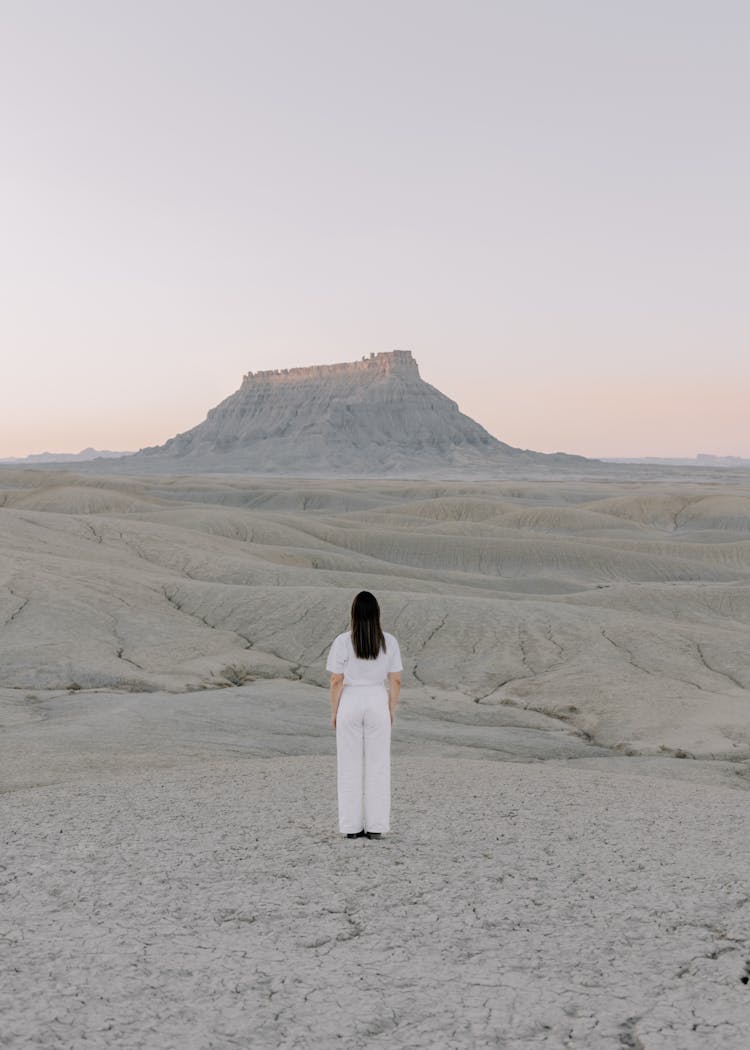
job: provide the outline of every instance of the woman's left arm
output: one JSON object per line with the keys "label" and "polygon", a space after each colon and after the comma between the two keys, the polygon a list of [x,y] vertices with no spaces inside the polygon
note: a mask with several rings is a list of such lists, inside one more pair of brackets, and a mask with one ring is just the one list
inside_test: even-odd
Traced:
{"label": "woman's left arm", "polygon": [[330,681],[330,694],[332,714],[331,719],[332,727],[336,729],[337,713],[343,689],[344,679],[344,673],[340,674],[331,674]]}
{"label": "woman's left arm", "polygon": [[388,691],[388,704],[391,724],[393,725],[395,718],[395,712],[399,698],[401,686],[401,672],[390,672],[388,675],[389,686]]}

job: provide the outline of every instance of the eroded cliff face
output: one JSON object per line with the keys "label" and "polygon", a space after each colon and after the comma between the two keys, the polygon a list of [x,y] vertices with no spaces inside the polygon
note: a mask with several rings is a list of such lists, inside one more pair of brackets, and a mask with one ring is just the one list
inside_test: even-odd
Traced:
{"label": "eroded cliff face", "polygon": [[408,350],[374,354],[357,362],[248,373],[237,391],[210,411],[204,422],[157,447],[142,450],[134,460],[200,469],[292,474],[337,473],[380,476],[393,473],[427,473],[447,469],[489,470],[507,461],[532,462],[543,457],[506,446],[461,412],[455,402],[421,379],[416,361]]}

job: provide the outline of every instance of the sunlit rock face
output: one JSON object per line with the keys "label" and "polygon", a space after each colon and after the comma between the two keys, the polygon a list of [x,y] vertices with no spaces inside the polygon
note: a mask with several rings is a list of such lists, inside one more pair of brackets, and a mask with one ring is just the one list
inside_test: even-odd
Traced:
{"label": "sunlit rock face", "polygon": [[517,449],[501,442],[460,410],[455,402],[421,379],[416,361],[409,351],[373,354],[357,362],[248,373],[237,391],[209,412],[204,422],[156,447],[144,449],[134,458],[146,468],[162,463],[174,469],[207,469],[299,474],[320,473],[371,475],[463,469],[488,470],[511,465],[531,465],[561,460],[585,462],[577,457],[551,457]]}

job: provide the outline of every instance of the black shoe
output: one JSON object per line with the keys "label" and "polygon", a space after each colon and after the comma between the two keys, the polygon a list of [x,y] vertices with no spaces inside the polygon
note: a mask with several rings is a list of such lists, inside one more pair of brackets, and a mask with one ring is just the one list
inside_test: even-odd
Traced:
{"label": "black shoe", "polygon": [[378,832],[370,832],[366,831],[362,833],[369,839],[374,839],[378,840],[382,838],[382,833]]}
{"label": "black shoe", "polygon": [[347,838],[352,839],[363,837],[367,834],[364,830],[357,833],[347,833]]}

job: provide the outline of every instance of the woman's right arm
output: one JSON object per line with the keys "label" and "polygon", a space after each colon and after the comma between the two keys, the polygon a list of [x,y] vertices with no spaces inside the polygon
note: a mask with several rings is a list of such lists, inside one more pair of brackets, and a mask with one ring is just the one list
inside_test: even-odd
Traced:
{"label": "woman's right arm", "polygon": [[332,712],[331,716],[332,728],[336,728],[337,713],[342,692],[343,692],[344,674],[331,674],[330,681],[330,695]]}

